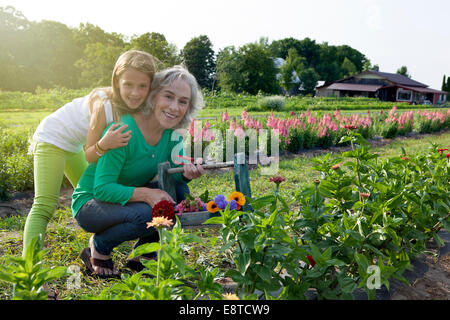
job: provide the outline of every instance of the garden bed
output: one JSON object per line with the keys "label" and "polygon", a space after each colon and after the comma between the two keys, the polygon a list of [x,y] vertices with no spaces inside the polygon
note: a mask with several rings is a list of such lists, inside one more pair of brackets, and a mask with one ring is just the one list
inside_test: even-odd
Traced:
{"label": "garden bed", "polygon": [[[426,299],[448,299],[448,278],[449,271],[448,268],[448,234],[443,234],[441,230],[440,234],[444,245],[441,249],[439,256],[438,254],[437,248],[430,247],[430,241],[427,242],[427,251],[436,254],[434,255],[424,255],[422,249],[420,254],[411,260],[413,269],[404,271],[403,269],[402,273],[408,280],[412,282],[412,286],[407,286],[390,279],[391,287],[390,292],[383,292],[383,289],[378,291],[374,298],[379,299],[422,299],[426,296]],[[62,237],[61,240],[66,238],[73,230],[77,230],[76,223],[72,223],[73,220],[70,215],[70,210],[66,210],[70,203],[70,199],[71,189],[64,189],[61,194],[62,198],[61,205],[63,206],[63,210],[59,210],[56,215],[57,224],[59,225],[57,232],[49,232],[49,236],[56,237]],[[10,201],[1,203],[4,216],[13,216],[18,214],[25,216],[31,206],[33,193],[24,192],[26,193],[15,193]],[[403,166],[408,170],[412,172],[415,170],[420,170],[423,164],[424,158],[413,158],[411,154],[411,161],[420,161],[421,165],[414,167],[407,166],[402,165],[404,159],[399,159],[397,149],[397,159],[392,160],[399,165]],[[312,254],[315,254],[314,259],[309,263],[313,264],[314,260],[318,261],[320,267],[324,266],[324,262],[319,262],[321,260],[330,258],[323,258],[327,253],[318,251],[317,248],[312,247]],[[320,163],[321,168],[327,168],[335,162],[324,163],[330,159],[329,155],[325,157],[314,159],[315,163]],[[432,150],[428,157],[434,161],[438,161],[442,156]],[[19,246],[20,244],[20,232],[14,232],[16,233],[14,241],[18,250],[20,250]],[[61,254],[66,254],[71,250],[72,242],[68,247],[61,248]],[[322,184],[324,180],[314,180],[315,188],[317,193],[317,185]],[[309,290],[307,297],[314,298],[314,290]],[[61,214],[67,215],[66,220],[60,225],[59,220],[60,222],[62,216]],[[308,268],[308,270],[314,269],[312,271],[317,273],[317,269],[312,264],[312,268]],[[353,264],[350,256],[350,260],[346,260],[351,267]],[[354,205],[352,208],[357,210],[362,207]],[[395,207],[398,204],[390,206],[391,210],[396,210]],[[23,228],[16,227],[15,231],[21,231]],[[324,187],[327,188],[335,187],[329,184]],[[364,299],[364,292],[362,295],[356,298]],[[443,194],[439,195],[439,199],[444,199]],[[276,255],[278,251],[272,251],[271,254]],[[342,261],[334,260],[342,266]],[[9,231],[3,234],[8,238]],[[304,226],[302,221],[298,221],[301,223],[298,227]],[[372,191],[372,195],[376,195],[376,191]],[[307,233],[305,239],[310,239]],[[335,159],[334,161],[343,161],[340,159]],[[367,209],[369,210],[373,207],[367,206]],[[409,241],[408,234],[405,239]],[[77,253],[79,248],[74,248]],[[296,198],[302,202],[302,198]],[[361,259],[360,255],[358,255],[357,259]],[[360,264],[362,260],[358,260],[358,264]],[[323,189],[323,191],[327,191],[329,189]],[[261,208],[261,203],[257,205]],[[405,210],[410,210],[410,208],[405,208]],[[355,236],[354,231],[351,236]],[[306,259],[301,259],[304,261],[308,262]],[[238,267],[243,267],[241,263]],[[13,252],[12,254],[17,254],[17,252]],[[444,163],[440,160],[441,165]],[[414,191],[414,187],[410,190]],[[360,197],[364,194],[360,193]],[[365,205],[364,201],[361,205]],[[9,214],[7,210],[13,210],[9,212]],[[313,253],[315,249],[317,253]],[[354,291],[346,291],[350,293]],[[415,238],[415,233],[412,238]],[[413,290],[416,291],[413,295]],[[349,200],[354,202],[356,200]],[[227,283],[223,283],[222,284],[227,285]],[[68,229],[74,229],[71,231]],[[322,245],[322,251],[324,250]],[[48,244],[51,245],[50,241]],[[355,288],[354,286],[351,290]]]}

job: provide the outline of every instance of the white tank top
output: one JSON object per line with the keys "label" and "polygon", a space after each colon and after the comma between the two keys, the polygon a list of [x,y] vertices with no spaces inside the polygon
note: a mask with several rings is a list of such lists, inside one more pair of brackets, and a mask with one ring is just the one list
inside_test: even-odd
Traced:
{"label": "white tank top", "polygon": [[[87,96],[75,99],[62,107],[42,120],[38,126],[33,136],[33,140],[37,142],[45,142],[56,146],[67,151],[77,153],[81,151],[86,142],[86,138],[91,116],[88,104],[88,100],[89,94]],[[109,125],[113,120],[112,107],[110,101],[106,100],[104,104],[106,119],[106,124]],[[106,94],[102,90],[95,93],[103,99],[107,98]]]}

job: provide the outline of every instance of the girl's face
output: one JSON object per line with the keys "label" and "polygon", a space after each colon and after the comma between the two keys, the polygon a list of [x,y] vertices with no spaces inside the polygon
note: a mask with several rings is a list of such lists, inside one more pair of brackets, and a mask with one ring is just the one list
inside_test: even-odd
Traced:
{"label": "girl's face", "polygon": [[154,115],[161,126],[165,129],[169,129],[175,127],[183,118],[187,111],[190,104],[191,94],[191,87],[182,79],[177,79],[170,85],[162,88],[155,97],[154,104]]}
{"label": "girl's face", "polygon": [[126,104],[129,108],[134,110],[140,107],[145,101],[147,97],[150,90],[150,77],[146,74],[142,72],[138,71],[134,69],[128,69],[120,76],[118,82],[120,95],[122,99]]}

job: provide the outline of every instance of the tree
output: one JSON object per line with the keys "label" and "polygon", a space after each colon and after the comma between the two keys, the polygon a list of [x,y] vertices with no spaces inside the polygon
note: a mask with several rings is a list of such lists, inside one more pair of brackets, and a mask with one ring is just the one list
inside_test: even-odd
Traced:
{"label": "tree", "polygon": [[447,96],[447,100],[450,100],[450,77],[447,77],[447,81],[446,90],[444,90],[448,92]]}
{"label": "tree", "polygon": [[284,64],[280,68],[280,73],[281,77],[280,80],[280,84],[287,93],[293,88],[298,77],[296,70],[299,70],[306,62],[305,58],[299,56],[297,51],[294,47],[288,50],[288,55]]}
{"label": "tree", "polygon": [[444,73],[443,80],[441,88],[442,91],[447,91],[448,87],[447,89],[446,75]]}
{"label": "tree", "polygon": [[338,65],[342,65],[344,62],[346,58],[354,65],[355,69],[355,73],[361,72],[363,69],[364,63],[365,63],[367,59],[364,54],[363,54],[357,50],[347,45],[337,46],[337,59]]}
{"label": "tree", "polygon": [[395,72],[398,74],[400,74],[406,77],[411,78],[410,73],[409,75],[408,70],[406,66],[402,66]]}
{"label": "tree", "polygon": [[279,93],[279,87],[276,77],[277,71],[265,40],[259,42],[246,44],[237,50],[232,46],[220,51],[217,58],[217,77],[221,88],[235,92],[246,92],[250,94],[256,94],[260,91],[267,93]]}
{"label": "tree", "polygon": [[204,88],[211,88],[213,83],[216,66],[214,55],[214,51],[212,48],[212,43],[206,35],[202,35],[192,39],[186,44],[181,52],[181,56],[187,68],[196,78],[200,86]]}
{"label": "tree", "polygon": [[318,65],[317,65],[315,69],[320,76],[320,79],[326,82],[331,82],[336,80],[341,77],[340,73],[340,69],[339,65],[337,61],[337,46],[329,46],[327,42],[320,45],[320,61]]}
{"label": "tree", "polygon": [[139,36],[135,35],[131,38],[130,43],[131,49],[141,50],[150,53],[157,59],[161,62],[159,69],[166,67],[170,67],[181,62],[181,60],[177,52],[178,50],[174,44],[169,44],[163,34],[154,32],[150,33],[145,33]]}
{"label": "tree", "polygon": [[291,37],[279,40],[275,40],[270,44],[268,49],[272,57],[278,57],[282,58],[286,60],[288,55],[288,51],[293,48],[297,49],[297,51],[300,47],[300,40],[295,39]]}
{"label": "tree", "polygon": [[97,41],[96,43],[88,44],[85,49],[83,58],[82,58],[76,62],[76,66],[80,69],[81,73],[80,80],[80,85],[83,87],[87,87],[110,86],[111,84],[112,73],[116,60],[124,50],[124,48],[120,46],[115,46],[111,44],[104,44]]}
{"label": "tree", "polygon": [[80,59],[83,53],[76,44],[73,39],[75,32],[64,24],[54,21],[44,20],[38,23],[31,23],[27,36],[27,46],[34,51],[31,56],[27,51],[15,56],[21,60],[26,69],[30,72],[29,76],[35,79],[36,83],[33,85],[48,88],[56,86],[61,86],[71,88],[76,87],[78,83],[79,71],[75,66],[75,62]]}
{"label": "tree", "polygon": [[319,74],[311,67],[304,67],[302,64],[296,71],[300,79],[302,86],[304,95],[305,94],[314,94],[316,86],[317,86],[317,82],[320,78]]}
{"label": "tree", "polygon": [[30,23],[23,15],[20,11],[18,11],[11,6],[0,7],[0,89],[7,90],[33,90],[32,86],[27,86],[22,80],[24,79],[23,72],[22,61],[19,61],[16,56],[19,53],[24,50],[29,52],[26,47],[26,40],[24,37],[28,31]]}
{"label": "tree", "polygon": [[357,69],[355,65],[346,57],[345,57],[343,61],[340,69],[343,77],[347,77],[357,73]]}
{"label": "tree", "polygon": [[81,23],[77,29],[74,29],[74,40],[76,44],[80,47],[83,52],[88,44],[101,43],[105,45],[120,46],[124,47],[126,42],[124,35],[115,33],[108,33],[103,30],[99,27],[90,23]]}

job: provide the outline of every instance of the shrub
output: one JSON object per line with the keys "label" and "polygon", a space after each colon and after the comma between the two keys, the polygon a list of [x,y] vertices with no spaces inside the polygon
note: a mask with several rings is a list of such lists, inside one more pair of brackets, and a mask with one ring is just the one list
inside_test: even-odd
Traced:
{"label": "shrub", "polygon": [[262,98],[258,101],[261,106],[263,110],[276,111],[281,111],[285,105],[285,101],[284,97],[278,96],[269,96],[271,97],[266,97]]}

